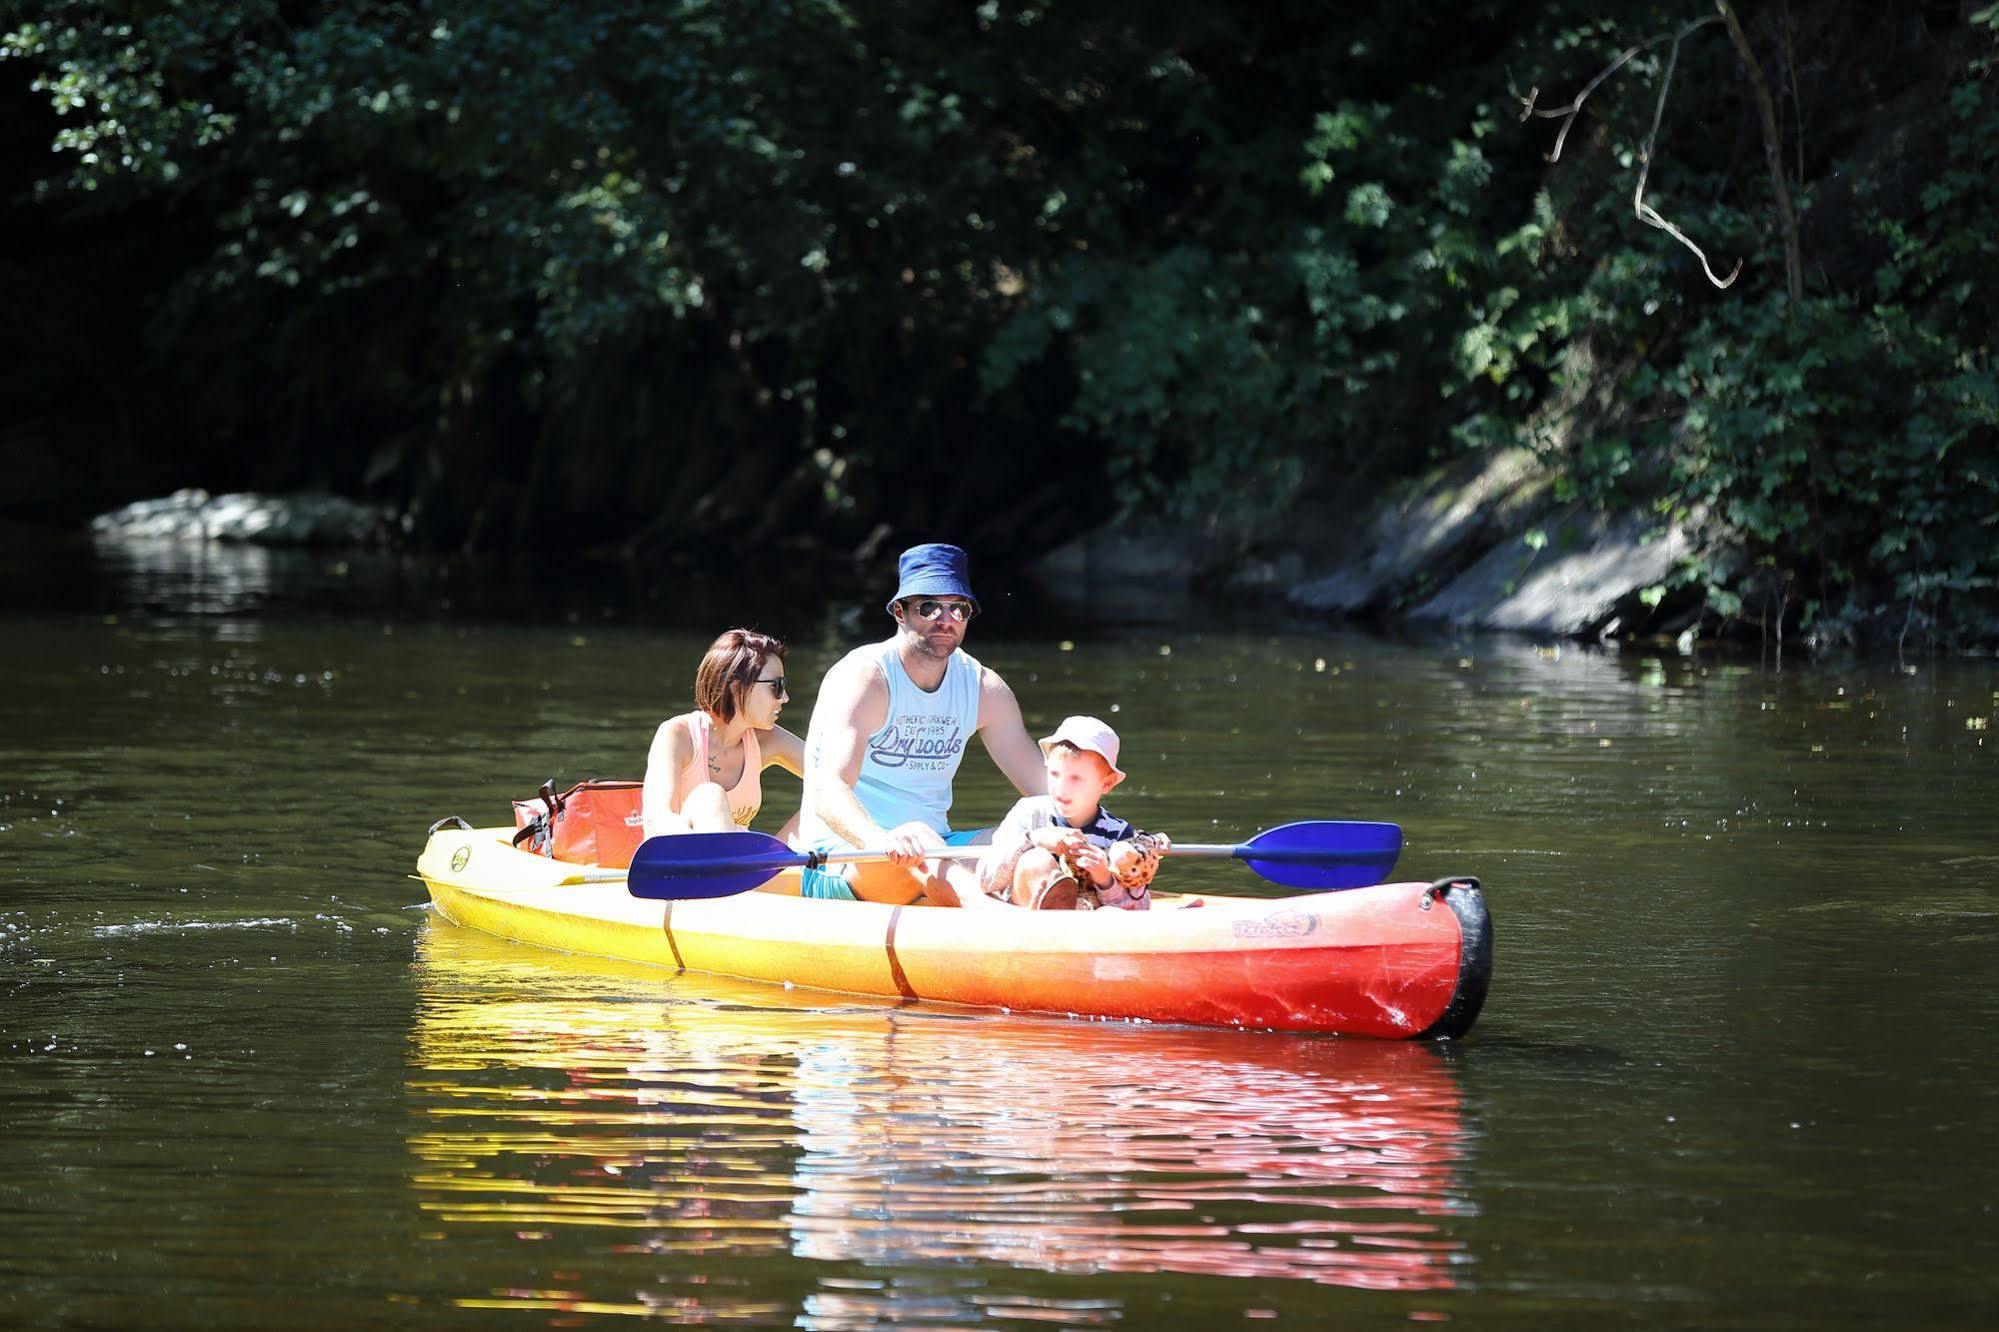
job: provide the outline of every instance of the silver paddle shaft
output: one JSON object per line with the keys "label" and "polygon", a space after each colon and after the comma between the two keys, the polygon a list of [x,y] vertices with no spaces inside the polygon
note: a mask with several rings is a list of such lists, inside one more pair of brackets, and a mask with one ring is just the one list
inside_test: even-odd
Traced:
{"label": "silver paddle shaft", "polygon": [[[805,867],[812,868],[827,864],[868,862],[888,859],[889,852],[881,850],[858,850],[852,851],[817,853],[806,853]],[[986,846],[949,846],[926,851],[922,858],[928,860],[966,860],[977,859],[990,849]]]}

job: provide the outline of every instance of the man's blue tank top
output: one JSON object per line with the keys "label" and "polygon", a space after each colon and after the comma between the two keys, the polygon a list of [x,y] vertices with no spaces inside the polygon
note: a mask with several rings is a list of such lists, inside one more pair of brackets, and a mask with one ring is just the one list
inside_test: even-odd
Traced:
{"label": "man's blue tank top", "polygon": [[[862,807],[880,828],[890,829],[911,821],[923,822],[941,835],[948,833],[953,781],[966,747],[977,726],[982,670],[978,662],[960,649],[947,660],[945,675],[937,690],[925,693],[906,675],[892,641],[877,645],[876,663],[888,684],[888,709],[884,725],[868,737],[855,789]],[[812,813],[801,820],[800,845],[814,849],[832,849],[845,843]],[[816,755],[808,755],[808,772]]]}

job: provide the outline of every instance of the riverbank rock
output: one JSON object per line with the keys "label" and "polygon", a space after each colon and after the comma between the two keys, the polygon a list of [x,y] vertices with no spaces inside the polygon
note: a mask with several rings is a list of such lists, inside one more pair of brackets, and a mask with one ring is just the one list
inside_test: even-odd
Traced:
{"label": "riverbank rock", "polygon": [[1285,599],[1296,611],[1421,621],[1558,638],[1587,638],[1612,632],[1642,609],[1641,593],[1664,582],[1695,549],[1694,535],[1681,525],[1664,529],[1635,511],[1609,516],[1554,501],[1553,480],[1527,450],[1507,450],[1438,468],[1394,492],[1358,529],[1365,534],[1355,553],[1332,569],[1297,584]]}
{"label": "riverbank rock", "polygon": [[1285,595],[1291,607],[1304,611],[1352,616],[1391,614],[1468,566],[1512,530],[1523,530],[1545,505],[1550,483],[1529,451],[1514,448],[1488,458],[1464,458],[1396,488],[1373,514],[1352,526],[1363,535],[1347,559],[1327,572],[1298,580]]}
{"label": "riverbank rock", "polygon": [[1100,528],[1056,549],[1030,565],[1030,571],[1052,599],[1078,607],[1087,605],[1097,619],[1114,622],[1137,622],[1178,617],[1191,606],[1201,561],[1184,531],[1147,527],[1132,530]]}
{"label": "riverbank rock", "polygon": [[1572,510],[1534,531],[1540,540],[1531,546],[1523,533],[1502,540],[1450,584],[1409,611],[1410,618],[1474,627],[1570,638],[1614,632],[1628,605],[1647,588],[1661,584],[1693,549],[1689,535],[1678,526],[1659,533],[1651,522],[1631,513],[1612,519]]}
{"label": "riverbank rock", "polygon": [[103,539],[203,541],[278,546],[360,546],[384,544],[398,530],[394,513],[384,506],[370,505],[323,493],[272,495],[238,493],[213,496],[201,489],[185,489],[163,498],[138,501],[93,519],[92,532]]}
{"label": "riverbank rock", "polygon": [[1561,638],[1598,638],[1617,633],[1671,631],[1683,613],[1644,593],[1668,583],[1682,563],[1697,553],[1716,560],[1687,525],[1662,528],[1642,509],[1609,516],[1557,499],[1553,476],[1528,449],[1462,457],[1391,489],[1372,510],[1306,513],[1264,542],[1253,561],[1231,561],[1199,534],[1162,526],[1099,529],[1061,547],[1034,564],[1033,571],[1056,600],[1085,604],[1098,620],[1127,622],[1179,617],[1217,598],[1229,604],[1280,603],[1297,615],[1430,624]]}
{"label": "riverbank rock", "polygon": [[1638,513],[1607,516],[1555,502],[1552,479],[1529,451],[1519,449],[1456,461],[1405,485],[1354,528],[1364,534],[1348,559],[1297,584],[1285,597],[1293,609],[1312,613],[1435,622],[1459,627],[1557,637],[1587,637],[1612,632],[1640,606],[1640,593],[1665,581],[1697,547],[1688,528],[1665,528]]}

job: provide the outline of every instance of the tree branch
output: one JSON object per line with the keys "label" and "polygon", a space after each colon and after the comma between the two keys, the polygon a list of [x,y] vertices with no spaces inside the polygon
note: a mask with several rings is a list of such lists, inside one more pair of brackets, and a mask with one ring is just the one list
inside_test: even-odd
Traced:
{"label": "tree branch", "polygon": [[[1667,63],[1662,75],[1652,125],[1640,152],[1640,169],[1633,196],[1634,211],[1639,220],[1664,231],[1679,241],[1698,257],[1708,279],[1715,287],[1725,289],[1739,277],[1743,262],[1740,258],[1725,279],[1717,276],[1704,253],[1691,239],[1644,201],[1644,192],[1680,44],[1694,30],[1716,19],[1712,16],[1686,24],[1675,34]],[[1727,0],[1718,0],[1726,11]]]}
{"label": "tree branch", "polygon": [[[1634,212],[1641,222],[1667,232],[1697,256],[1709,281],[1719,288],[1729,287],[1742,270],[1740,258],[1726,278],[1717,276],[1702,250],[1644,200],[1645,187],[1680,44],[1689,34],[1708,24],[1729,19],[1726,0],[1718,0],[1724,12],[1688,22],[1671,35],[1672,47],[1661,81],[1652,125],[1640,151],[1640,169],[1633,198]],[[1668,39],[1668,34],[1661,34],[1626,49],[1594,76],[1569,105],[1553,109],[1537,108],[1538,86],[1522,98],[1515,94],[1522,106],[1521,121],[1533,118],[1563,118],[1563,124],[1551,151],[1543,156],[1551,163],[1559,159],[1568,133],[1588,97],[1604,81],[1636,55]]]}
{"label": "tree branch", "polygon": [[[1559,159],[1568,133],[1586,100],[1602,82],[1636,55],[1666,40],[1668,34],[1661,34],[1628,48],[1590,80],[1572,102],[1566,106],[1550,110],[1537,108],[1538,87],[1531,89],[1525,97],[1515,96],[1522,103],[1521,122],[1533,118],[1566,118],[1552,150],[1543,156],[1546,161],[1553,162]],[[1675,42],[1695,28],[1720,20],[1718,15],[1696,21],[1682,29]]]}

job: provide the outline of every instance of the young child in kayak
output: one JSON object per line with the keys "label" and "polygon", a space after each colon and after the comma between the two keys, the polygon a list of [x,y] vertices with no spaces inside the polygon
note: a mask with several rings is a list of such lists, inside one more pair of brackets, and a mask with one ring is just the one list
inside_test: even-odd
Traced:
{"label": "young child in kayak", "polygon": [[1036,909],[1150,909],[1149,885],[1171,840],[1162,835],[1144,833],[1102,807],[1101,798],[1125,779],[1117,764],[1120,740],[1110,726],[1091,716],[1071,716],[1039,744],[1045,759],[1048,794],[1020,799],[994,832],[991,848],[980,861],[980,884],[990,897]]}

